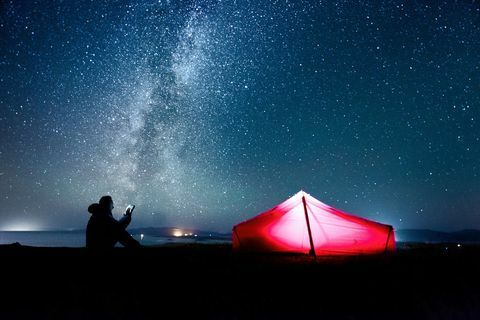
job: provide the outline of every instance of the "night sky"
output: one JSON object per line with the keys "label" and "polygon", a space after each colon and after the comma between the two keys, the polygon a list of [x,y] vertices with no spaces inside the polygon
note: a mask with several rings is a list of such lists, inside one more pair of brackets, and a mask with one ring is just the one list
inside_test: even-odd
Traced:
{"label": "night sky", "polygon": [[345,211],[401,228],[428,228],[449,231],[480,226],[480,4],[476,1],[232,1],[0,1],[0,230],[83,228],[89,218],[86,207],[106,193],[113,196],[117,218],[129,202],[136,205],[132,226],[183,226],[230,232],[232,225],[258,214],[303,189],[321,201]]}

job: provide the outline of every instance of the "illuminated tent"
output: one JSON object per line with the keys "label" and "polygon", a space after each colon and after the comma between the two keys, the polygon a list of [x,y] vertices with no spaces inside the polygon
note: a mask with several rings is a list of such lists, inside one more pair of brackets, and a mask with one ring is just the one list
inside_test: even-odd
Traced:
{"label": "illuminated tent", "polygon": [[395,250],[395,238],[392,226],[379,223],[351,215],[329,206],[319,201],[305,192],[301,191],[292,197],[271,209],[233,227],[232,241],[234,250],[264,252],[288,252],[309,253],[313,255],[358,254],[376,254]]}

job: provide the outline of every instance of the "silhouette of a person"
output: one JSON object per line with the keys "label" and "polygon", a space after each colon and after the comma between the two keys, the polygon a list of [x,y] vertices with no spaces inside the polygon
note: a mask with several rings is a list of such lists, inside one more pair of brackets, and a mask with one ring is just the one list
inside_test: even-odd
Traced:
{"label": "silhouette of a person", "polygon": [[119,242],[126,247],[140,247],[139,242],[132,237],[127,231],[126,228],[131,221],[132,209],[128,208],[124,216],[118,221],[113,217],[112,212],[114,207],[112,198],[109,196],[103,196],[98,203],[91,204],[88,208],[88,211],[92,214],[88,222],[86,232],[86,247],[93,249],[107,249],[112,248]]}

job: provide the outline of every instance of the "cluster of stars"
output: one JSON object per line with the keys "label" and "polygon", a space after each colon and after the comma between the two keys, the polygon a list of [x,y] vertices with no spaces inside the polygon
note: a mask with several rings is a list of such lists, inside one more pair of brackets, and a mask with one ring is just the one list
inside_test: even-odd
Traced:
{"label": "cluster of stars", "polygon": [[0,30],[0,227],[17,219],[43,221],[46,227],[82,227],[88,218],[84,208],[104,194],[111,194],[119,208],[131,202],[137,205],[136,225],[176,225],[226,231],[234,224],[268,208],[303,189],[328,204],[399,227],[427,227],[443,229],[478,226],[479,201],[479,149],[480,66],[476,54],[480,49],[480,6],[474,2],[460,5],[446,1],[434,5],[425,3],[369,2],[251,1],[242,2],[210,0],[186,3],[182,1],[83,2],[75,6],[68,2],[8,1],[1,5]]}

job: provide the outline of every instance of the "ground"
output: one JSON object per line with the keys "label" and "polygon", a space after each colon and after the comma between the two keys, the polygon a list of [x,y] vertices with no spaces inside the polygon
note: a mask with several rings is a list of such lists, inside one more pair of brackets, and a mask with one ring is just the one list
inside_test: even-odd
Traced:
{"label": "ground", "polygon": [[0,319],[159,319],[164,318],[231,319],[480,319],[480,246],[435,245],[400,246],[396,253],[382,256],[320,258],[316,260],[308,256],[296,255],[250,255],[233,253],[229,245],[184,245],[143,248],[137,251],[119,248],[105,254],[93,254],[81,248],[36,248],[17,246],[0,246],[0,260],[2,273]]}

